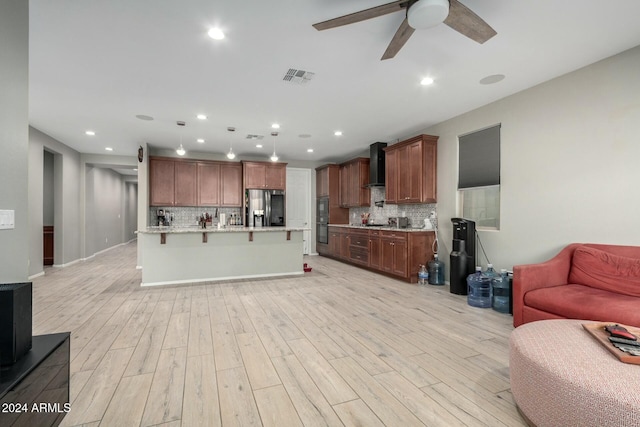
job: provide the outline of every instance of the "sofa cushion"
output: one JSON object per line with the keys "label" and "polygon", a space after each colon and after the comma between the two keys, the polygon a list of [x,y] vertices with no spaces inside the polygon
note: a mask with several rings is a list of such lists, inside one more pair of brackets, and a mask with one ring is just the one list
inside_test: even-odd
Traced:
{"label": "sofa cushion", "polygon": [[615,322],[640,327],[640,299],[578,284],[570,284],[536,289],[526,293],[524,297],[524,305],[565,318],[606,321]]}
{"label": "sofa cushion", "polygon": [[569,278],[569,283],[583,284],[590,287],[628,295],[640,297],[640,259],[627,257],[613,254],[598,249],[582,246],[575,249],[572,259],[572,263]]}

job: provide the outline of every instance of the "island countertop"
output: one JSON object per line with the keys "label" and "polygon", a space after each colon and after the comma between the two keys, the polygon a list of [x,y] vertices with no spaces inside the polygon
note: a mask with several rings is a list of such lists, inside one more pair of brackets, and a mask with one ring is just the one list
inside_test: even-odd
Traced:
{"label": "island countertop", "polygon": [[415,228],[400,228],[383,225],[363,225],[341,224],[328,224],[328,227],[334,227],[355,229],[364,230],[380,230],[384,231],[405,232],[435,232],[435,229]]}
{"label": "island countertop", "polygon": [[296,231],[307,231],[311,228],[305,227],[284,227],[280,226],[260,227],[230,226],[217,228],[216,226],[208,226],[206,229],[198,226],[152,226],[144,230],[137,231],[138,234],[153,234],[174,233],[178,234],[191,233],[230,233],[253,232],[273,232]]}
{"label": "island countertop", "polygon": [[299,275],[303,275],[303,233],[306,227],[251,227],[235,226],[202,228],[194,226],[181,227],[173,226],[161,227],[150,227],[138,233],[138,243],[140,250],[140,266],[142,270],[142,286],[186,284],[202,282]]}

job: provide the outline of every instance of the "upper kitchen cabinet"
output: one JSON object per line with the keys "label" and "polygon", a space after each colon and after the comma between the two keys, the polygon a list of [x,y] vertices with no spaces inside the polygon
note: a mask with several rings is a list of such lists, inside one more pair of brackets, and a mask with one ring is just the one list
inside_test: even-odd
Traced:
{"label": "upper kitchen cabinet", "polygon": [[220,177],[221,187],[220,191],[221,195],[221,201],[220,206],[227,207],[241,207],[243,203],[242,174],[242,165],[239,163],[232,163],[226,162],[221,164],[220,169]]}
{"label": "upper kitchen cabinet", "polygon": [[420,135],[407,140],[384,148],[386,155],[386,202],[394,204],[427,203],[437,203],[437,143],[438,137],[429,135]]}
{"label": "upper kitchen cabinet", "polygon": [[285,190],[286,184],[286,163],[260,162],[255,162],[243,161],[244,177],[244,189],[266,189]]}
{"label": "upper kitchen cabinet", "polygon": [[198,206],[207,206],[238,207],[242,206],[242,167],[240,163],[222,162],[206,162],[200,161],[198,164]]}
{"label": "upper kitchen cabinet", "polygon": [[317,198],[328,198],[328,215],[327,222],[331,224],[339,224],[348,223],[349,211],[341,207],[340,200],[340,166],[336,164],[328,164],[316,168],[316,194]]}
{"label": "upper kitchen cabinet", "polygon": [[197,180],[197,169],[196,162],[164,158],[150,158],[149,186],[150,188],[150,206],[195,206],[196,202]]}
{"label": "upper kitchen cabinet", "polygon": [[216,163],[209,163],[199,162],[197,166],[198,196],[198,206],[217,206],[220,202],[220,164]]}
{"label": "upper kitchen cabinet", "polygon": [[194,161],[178,161],[175,162],[175,181],[174,206],[194,206],[197,201],[197,163]]}
{"label": "upper kitchen cabinet", "polygon": [[149,183],[150,195],[149,204],[152,206],[174,206],[175,172],[173,159],[149,158]]}
{"label": "upper kitchen cabinet", "polygon": [[356,158],[340,165],[340,206],[345,207],[355,207],[370,206],[370,191],[367,186],[369,182],[369,168],[370,160],[367,158]]}
{"label": "upper kitchen cabinet", "polygon": [[151,157],[149,172],[150,206],[211,206],[238,207],[242,206],[242,167],[241,163],[179,159],[156,157]]}

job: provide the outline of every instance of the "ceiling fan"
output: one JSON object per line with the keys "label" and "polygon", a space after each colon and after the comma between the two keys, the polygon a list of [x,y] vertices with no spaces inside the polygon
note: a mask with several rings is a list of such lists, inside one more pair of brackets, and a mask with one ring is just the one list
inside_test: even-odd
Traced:
{"label": "ceiling fan", "polygon": [[314,24],[313,27],[320,31],[354,23],[366,20],[402,10],[406,10],[406,16],[391,41],[383,55],[381,60],[393,58],[400,50],[412,35],[415,29],[422,29],[437,25],[443,22],[451,28],[469,38],[481,44],[485,42],[497,34],[495,30],[476,14],[457,0],[400,0]]}

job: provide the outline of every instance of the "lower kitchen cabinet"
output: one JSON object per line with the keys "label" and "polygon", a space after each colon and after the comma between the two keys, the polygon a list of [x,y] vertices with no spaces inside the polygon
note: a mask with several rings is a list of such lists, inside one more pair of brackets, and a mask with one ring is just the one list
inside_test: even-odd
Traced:
{"label": "lower kitchen cabinet", "polygon": [[368,230],[348,230],[349,240],[349,260],[350,262],[366,266],[369,266],[369,234]]}
{"label": "lower kitchen cabinet", "polygon": [[382,270],[382,243],[380,237],[380,230],[369,230],[369,266],[373,269]]}
{"label": "lower kitchen cabinet", "polygon": [[420,265],[426,264],[433,257],[432,246],[435,236],[433,231],[408,231],[384,229],[364,229],[360,227],[333,227],[329,226],[329,236],[328,253],[323,254],[333,258],[399,278],[413,283],[417,283],[417,275]]}
{"label": "lower kitchen cabinet", "polygon": [[[380,241],[381,239],[382,255],[382,270],[391,274],[406,277],[408,273],[408,259],[407,232],[398,232],[382,231]],[[426,259],[424,263],[426,265]]]}

